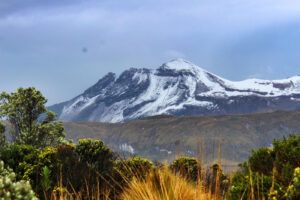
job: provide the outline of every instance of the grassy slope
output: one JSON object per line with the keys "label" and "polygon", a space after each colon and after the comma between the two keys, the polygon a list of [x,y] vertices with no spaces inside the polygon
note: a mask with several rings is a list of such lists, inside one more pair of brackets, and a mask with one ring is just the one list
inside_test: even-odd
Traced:
{"label": "grassy slope", "polygon": [[[296,133],[300,133],[300,112],[274,112],[272,113],[266,113],[243,115],[225,116],[193,117],[154,117],[146,119],[133,121],[126,123],[113,124],[92,122],[65,122],[65,127],[67,131],[67,137],[76,140],[84,137],[101,139],[109,145],[112,149],[118,150],[120,144],[126,143],[132,145],[135,150],[135,153],[152,159],[161,161],[174,159],[175,154],[197,155],[197,148],[199,141],[203,141],[205,149],[204,153],[204,159],[206,162],[217,159],[217,150],[219,142],[222,141],[222,158],[227,162],[224,164],[230,164],[240,162],[246,159],[253,148],[264,146],[269,146],[275,138],[281,138],[290,134]],[[158,150],[158,148],[172,151],[172,154]],[[179,145],[175,145],[176,141],[180,141]]]}

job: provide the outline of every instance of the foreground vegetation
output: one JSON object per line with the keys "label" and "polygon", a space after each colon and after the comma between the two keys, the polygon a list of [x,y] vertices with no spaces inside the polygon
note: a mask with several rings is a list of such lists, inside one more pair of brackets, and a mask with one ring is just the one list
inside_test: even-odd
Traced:
{"label": "foreground vegetation", "polygon": [[0,199],[113,199],[136,200],[152,200],[227,199],[237,200],[242,199],[300,199],[300,136],[295,135],[274,141],[272,147],[258,149],[253,151],[248,161],[240,165],[240,169],[234,173],[225,175],[222,169],[221,158],[214,166],[207,166],[195,158],[179,157],[170,164],[154,162],[138,157],[123,159],[113,152],[100,140],[85,139],[79,140],[76,144],[64,138],[65,133],[62,123],[55,120],[55,115],[45,108],[46,100],[39,91],[33,88],[21,88],[12,94],[4,93],[0,94],[0,116],[7,120],[13,128],[9,135],[4,136],[5,126],[0,123]]}

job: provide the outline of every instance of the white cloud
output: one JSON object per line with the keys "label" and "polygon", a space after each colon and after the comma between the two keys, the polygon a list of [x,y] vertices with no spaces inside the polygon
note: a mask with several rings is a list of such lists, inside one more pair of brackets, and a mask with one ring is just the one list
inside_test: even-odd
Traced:
{"label": "white cloud", "polygon": [[186,58],[186,55],[183,53],[179,51],[175,50],[168,50],[163,53],[163,54],[166,58],[167,60],[177,58]]}

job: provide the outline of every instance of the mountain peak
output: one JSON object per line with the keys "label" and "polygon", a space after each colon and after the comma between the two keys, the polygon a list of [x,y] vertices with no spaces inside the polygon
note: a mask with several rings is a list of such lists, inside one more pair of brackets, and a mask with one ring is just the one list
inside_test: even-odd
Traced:
{"label": "mountain peak", "polygon": [[161,115],[174,115],[178,116],[187,115],[207,115],[238,114],[277,110],[284,110],[299,109],[300,103],[300,77],[294,77],[287,79],[270,81],[254,79],[250,79],[242,81],[232,81],[224,79],[203,69],[192,63],[183,59],[175,59],[165,63],[156,70],[148,69],[137,69],[133,68],[126,70],[117,78],[115,74],[110,73],[101,79],[93,86],[88,89],[82,94],[64,103],[52,107],[59,115],[59,119],[66,120],[84,121],[121,122],[148,116]]}
{"label": "mountain peak", "polygon": [[171,70],[182,71],[187,71],[204,70],[202,69],[196,65],[186,60],[181,58],[176,58],[178,59],[174,59],[168,62],[163,64],[162,67],[162,68]]}

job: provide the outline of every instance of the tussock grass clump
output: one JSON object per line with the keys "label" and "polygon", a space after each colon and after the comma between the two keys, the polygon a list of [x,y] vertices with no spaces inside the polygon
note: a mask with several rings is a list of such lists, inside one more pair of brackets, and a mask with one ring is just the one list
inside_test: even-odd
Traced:
{"label": "tussock grass clump", "polygon": [[146,179],[142,180],[134,177],[127,187],[121,197],[122,200],[159,200],[157,199],[164,200],[190,200],[199,199],[200,195],[204,200],[209,198],[204,198],[205,194],[201,194],[197,193],[197,189],[196,186],[189,182],[184,178],[171,172],[168,168],[164,167],[159,169],[153,170]]}

